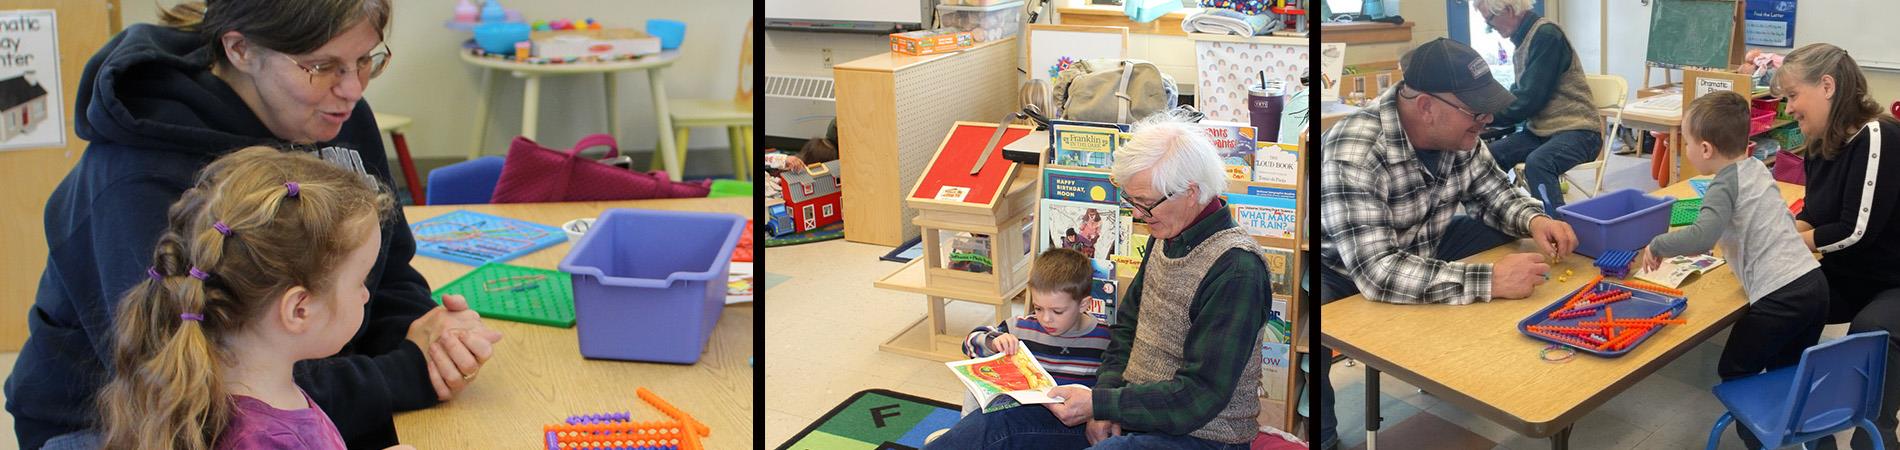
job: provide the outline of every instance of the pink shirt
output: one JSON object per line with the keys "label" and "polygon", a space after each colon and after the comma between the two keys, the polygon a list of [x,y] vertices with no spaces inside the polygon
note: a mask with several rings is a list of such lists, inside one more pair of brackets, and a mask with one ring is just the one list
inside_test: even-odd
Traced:
{"label": "pink shirt", "polygon": [[239,395],[232,395],[234,407],[232,419],[223,432],[215,448],[220,450],[235,449],[346,449],[342,437],[334,424],[317,404],[303,394],[310,408],[298,410],[279,410],[256,398]]}

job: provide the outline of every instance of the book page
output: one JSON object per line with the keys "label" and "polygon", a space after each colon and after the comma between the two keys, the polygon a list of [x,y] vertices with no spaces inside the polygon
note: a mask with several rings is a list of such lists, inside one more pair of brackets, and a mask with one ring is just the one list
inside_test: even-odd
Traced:
{"label": "book page", "polygon": [[1672,288],[1678,288],[1689,277],[1706,272],[1722,265],[1726,262],[1721,258],[1710,255],[1696,255],[1692,256],[1678,256],[1665,259],[1661,265],[1654,271],[1643,271],[1636,274],[1636,279]]}
{"label": "book page", "polygon": [[1017,350],[1012,357],[1001,353],[987,357],[945,363],[978,401],[980,405],[989,405],[998,395],[1008,395],[1022,404],[1058,403],[1062,401],[1048,396],[1047,392],[1057,384],[1028,349],[1019,342]]}

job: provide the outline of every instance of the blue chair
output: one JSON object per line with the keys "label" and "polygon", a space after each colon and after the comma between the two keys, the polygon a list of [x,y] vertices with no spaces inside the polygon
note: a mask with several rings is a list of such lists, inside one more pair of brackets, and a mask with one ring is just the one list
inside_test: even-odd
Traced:
{"label": "blue chair", "polygon": [[485,204],[490,202],[505,160],[502,156],[490,156],[439,167],[428,174],[427,205],[468,204]]}
{"label": "blue chair", "polygon": [[[1857,426],[1874,435],[1880,435],[1872,419],[1877,414],[1881,401],[1889,334],[1885,330],[1854,334],[1805,349],[1799,365],[1721,383],[1714,387],[1713,392],[1729,411],[1718,419],[1710,433],[1707,449],[1714,450],[1723,431],[1733,419],[1746,428],[1768,448],[1776,448],[1810,441]],[[1881,443],[1875,439],[1875,449],[1883,449]]]}

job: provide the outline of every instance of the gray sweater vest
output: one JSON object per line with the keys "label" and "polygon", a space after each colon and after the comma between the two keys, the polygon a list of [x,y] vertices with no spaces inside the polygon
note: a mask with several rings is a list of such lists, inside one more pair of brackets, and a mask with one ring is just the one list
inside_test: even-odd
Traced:
{"label": "gray sweater vest", "polygon": [[[1184,363],[1185,340],[1190,326],[1190,308],[1199,285],[1217,259],[1230,249],[1241,248],[1259,255],[1265,263],[1265,254],[1242,228],[1229,228],[1210,236],[1183,258],[1168,258],[1163,250],[1166,241],[1157,239],[1148,258],[1134,339],[1123,377],[1128,386],[1170,380]],[[1256,396],[1259,390],[1262,361],[1260,349],[1263,337],[1257,332],[1252,342],[1236,343],[1233,348],[1251,355],[1231,395],[1231,400],[1213,420],[1189,434],[1194,437],[1227,443],[1248,443],[1256,436],[1258,428],[1259,401]],[[1270,301],[1266,299],[1224,299],[1216,301]]]}

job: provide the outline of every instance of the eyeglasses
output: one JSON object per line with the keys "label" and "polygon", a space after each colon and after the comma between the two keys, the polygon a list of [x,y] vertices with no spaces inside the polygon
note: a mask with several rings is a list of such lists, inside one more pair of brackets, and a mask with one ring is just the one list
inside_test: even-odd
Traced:
{"label": "eyeglasses", "polygon": [[1118,193],[1122,201],[1133,207],[1144,215],[1150,217],[1154,216],[1153,209],[1158,207],[1170,199],[1172,194],[1166,196],[1149,205],[1143,205],[1127,195],[1126,191],[1123,190]]}
{"label": "eyeglasses", "polygon": [[1455,104],[1444,98],[1429,92],[1420,92],[1429,96],[1466,115],[1476,122],[1481,123],[1488,123],[1495,117],[1490,113],[1477,113],[1466,109]]}
{"label": "eyeglasses", "polygon": [[334,88],[341,80],[345,73],[355,73],[360,83],[366,83],[379,75],[387,66],[393,52],[385,45],[382,50],[359,58],[354,63],[354,68],[346,68],[347,65],[337,61],[328,61],[311,64],[305,64],[287,55],[283,55],[295,65],[310,75],[310,83],[314,86],[325,89]]}

